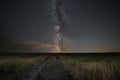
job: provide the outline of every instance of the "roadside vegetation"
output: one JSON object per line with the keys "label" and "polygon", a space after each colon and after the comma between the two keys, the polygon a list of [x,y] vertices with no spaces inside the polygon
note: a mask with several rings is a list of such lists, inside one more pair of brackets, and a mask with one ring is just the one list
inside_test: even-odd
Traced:
{"label": "roadside vegetation", "polygon": [[88,55],[90,56],[66,56],[62,57],[62,60],[64,64],[71,72],[71,74],[73,74],[76,80],[119,80],[120,78],[120,56],[92,56]]}
{"label": "roadside vegetation", "polygon": [[28,57],[24,56],[0,56],[0,80],[22,80],[22,78],[26,76],[28,74],[29,70],[31,70],[34,65],[41,61],[41,62],[46,58],[43,56],[37,56],[39,57],[35,56],[37,57],[27,56]]}

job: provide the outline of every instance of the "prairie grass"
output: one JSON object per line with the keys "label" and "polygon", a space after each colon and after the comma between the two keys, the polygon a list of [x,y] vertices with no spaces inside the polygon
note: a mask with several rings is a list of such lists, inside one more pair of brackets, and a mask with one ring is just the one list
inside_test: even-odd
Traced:
{"label": "prairie grass", "polygon": [[64,56],[66,57],[62,57],[62,60],[64,64],[71,72],[74,76],[76,80],[120,80],[120,60],[119,58],[120,56]]}
{"label": "prairie grass", "polygon": [[26,57],[22,56],[23,57],[17,56],[0,56],[0,80],[21,80],[26,74],[27,76],[28,71],[39,61],[40,62],[41,61],[42,62],[44,58],[45,57],[41,56],[37,57],[38,56],[34,57],[30,56]]}
{"label": "prairie grass", "polygon": [[[63,64],[65,70],[64,71],[65,74],[68,73],[71,75],[68,77],[72,77],[73,76],[75,80],[120,80],[120,56],[101,56],[83,55],[85,56],[79,55],[81,56],[76,55],[70,56],[72,55],[63,55],[59,56],[59,57]],[[33,68],[35,64],[37,64],[38,62],[42,62],[41,63],[46,59],[46,55],[42,56],[43,55],[35,56],[28,56],[30,55],[24,56],[1,56],[0,54],[0,80],[22,80],[22,78],[26,76],[31,68]],[[44,80],[44,78],[40,75],[39,74],[37,80]],[[55,61],[54,56],[53,59],[50,61]],[[70,72],[66,72],[66,70],[68,71]],[[72,80],[72,78],[70,79]],[[66,75],[65,76],[66,78]]]}

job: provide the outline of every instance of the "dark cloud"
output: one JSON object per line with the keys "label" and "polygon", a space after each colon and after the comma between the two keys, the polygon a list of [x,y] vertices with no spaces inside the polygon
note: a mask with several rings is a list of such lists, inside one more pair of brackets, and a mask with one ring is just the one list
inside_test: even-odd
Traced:
{"label": "dark cloud", "polygon": [[20,52],[25,51],[34,51],[32,52],[40,51],[45,48],[53,48],[54,46],[50,44],[46,43],[37,42],[28,40],[19,40],[15,39],[17,40],[13,39],[7,38],[4,38],[0,39],[0,52],[5,52],[9,51],[7,52],[12,51],[10,52],[19,51],[17,52],[22,51]]}

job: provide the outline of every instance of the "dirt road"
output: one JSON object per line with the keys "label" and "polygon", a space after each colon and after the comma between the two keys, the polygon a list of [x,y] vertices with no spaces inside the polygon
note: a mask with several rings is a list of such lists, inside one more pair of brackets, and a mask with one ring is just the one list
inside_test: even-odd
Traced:
{"label": "dirt road", "polygon": [[29,76],[25,79],[23,80],[39,80],[41,76],[42,78],[42,80],[74,80],[73,76],[72,75],[64,66],[64,65],[60,60],[58,56],[49,56],[51,57],[47,57],[45,61],[43,62],[45,63],[40,63],[36,64],[36,65],[31,71],[28,75]]}

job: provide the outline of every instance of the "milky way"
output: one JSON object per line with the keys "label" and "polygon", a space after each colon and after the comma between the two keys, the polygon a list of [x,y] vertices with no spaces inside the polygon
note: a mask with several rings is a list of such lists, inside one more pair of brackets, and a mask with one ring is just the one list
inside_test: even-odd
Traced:
{"label": "milky way", "polygon": [[53,2],[54,8],[54,12],[55,26],[55,48],[57,52],[62,52],[64,48],[63,46],[64,42],[63,39],[64,41],[63,37],[64,39],[63,32],[64,28],[64,24],[62,23],[63,21],[63,16],[64,18],[62,7],[62,0],[54,0]]}

